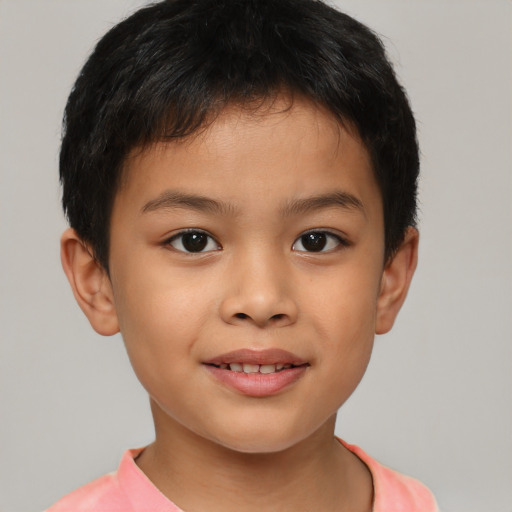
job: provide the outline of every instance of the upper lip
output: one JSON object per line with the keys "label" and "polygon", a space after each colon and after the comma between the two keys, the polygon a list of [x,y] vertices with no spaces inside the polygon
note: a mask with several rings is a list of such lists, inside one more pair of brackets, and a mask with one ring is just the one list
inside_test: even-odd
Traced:
{"label": "upper lip", "polygon": [[296,366],[308,363],[298,356],[286,350],[275,348],[270,349],[259,350],[247,349],[241,349],[222,354],[203,362],[205,364],[218,365],[222,364],[241,363],[260,365],[269,364],[292,364]]}

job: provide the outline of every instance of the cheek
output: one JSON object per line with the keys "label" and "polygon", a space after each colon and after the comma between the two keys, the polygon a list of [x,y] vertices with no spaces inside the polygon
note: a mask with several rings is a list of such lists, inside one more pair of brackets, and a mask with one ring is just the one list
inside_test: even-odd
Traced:
{"label": "cheek", "polygon": [[173,362],[180,354],[189,353],[204,327],[207,312],[211,307],[213,300],[208,297],[208,290],[203,287],[203,293],[198,295],[194,286],[182,276],[172,275],[160,266],[160,272],[141,269],[136,270],[126,266],[118,275],[117,282],[123,286],[114,286],[116,307],[123,337],[130,358],[136,372],[141,365],[159,364],[163,361]]}
{"label": "cheek", "polygon": [[304,294],[303,300],[308,302],[312,316],[318,324],[319,331],[323,333],[326,339],[334,340],[340,337],[347,341],[357,342],[358,339],[363,339],[374,334],[377,308],[377,302],[380,283],[380,273],[371,271],[372,267],[361,265],[338,269],[324,275],[314,288],[309,287],[309,291],[314,290],[314,294]]}
{"label": "cheek", "polygon": [[197,298],[186,292],[170,293],[167,287],[161,283],[157,286],[139,286],[137,298],[127,290],[123,303],[120,324],[125,347],[134,372],[144,388],[154,400],[175,407],[180,401],[185,384],[199,362],[193,356],[195,343],[200,336],[200,326]]}
{"label": "cheek", "polygon": [[358,272],[358,267],[352,267],[350,272],[339,272],[328,279],[329,286],[324,288],[323,293],[318,293],[312,302],[311,317],[314,324],[314,330],[319,334],[317,355],[319,365],[324,366],[329,370],[324,374],[329,376],[331,389],[336,390],[340,400],[344,401],[355,388],[364,374],[370,358],[374,342],[379,279],[379,275],[368,270],[370,266]]}

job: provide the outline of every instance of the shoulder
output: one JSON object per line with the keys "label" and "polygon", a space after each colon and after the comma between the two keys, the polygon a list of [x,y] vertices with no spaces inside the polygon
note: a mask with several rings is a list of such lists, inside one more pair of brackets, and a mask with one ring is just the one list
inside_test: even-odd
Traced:
{"label": "shoulder", "polygon": [[44,512],[123,512],[155,510],[170,512],[182,512],[179,508],[165,497],[153,484],[138,467],[135,460],[144,448],[139,449],[128,450],[124,453],[117,471],[106,475],[68,494]]}
{"label": "shoulder", "polygon": [[377,475],[375,487],[375,493],[374,512],[438,512],[438,507],[434,497],[430,490],[423,484],[414,478],[401,474],[389,468],[379,465],[379,469],[376,471]]}
{"label": "shoulder", "polygon": [[129,506],[126,502],[117,481],[116,474],[111,473],[89,483],[65,496],[44,512],[107,512],[127,511]]}
{"label": "shoulder", "polygon": [[134,459],[141,450],[141,448],[136,450],[128,450],[124,453],[117,471],[110,473],[87,484],[75,490],[62,498],[44,512],[128,512],[133,509],[129,497],[125,491],[126,486],[131,486],[139,477],[134,461]]}
{"label": "shoulder", "polygon": [[430,490],[423,484],[414,478],[404,475],[382,465],[357,446],[350,445],[342,441],[342,444],[360,458],[366,465],[369,469],[372,475],[374,488],[374,503],[373,512],[439,512],[438,506],[434,497]]}

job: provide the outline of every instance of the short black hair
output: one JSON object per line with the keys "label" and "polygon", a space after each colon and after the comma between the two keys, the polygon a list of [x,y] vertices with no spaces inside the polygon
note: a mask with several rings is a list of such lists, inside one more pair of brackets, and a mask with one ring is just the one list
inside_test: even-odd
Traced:
{"label": "short black hair", "polygon": [[275,98],[284,91],[300,95],[327,109],[342,123],[355,127],[370,155],[383,200],[385,231],[385,254],[388,259],[402,242],[407,227],[415,225],[419,155],[414,118],[405,92],[397,80],[379,37],[363,24],[318,0],[166,0],[142,8],[114,27],[99,41],[80,73],[69,97],[65,111],[60,159],[60,177],[63,188],[63,207],[71,226],[92,249],[97,260],[108,270],[109,228],[112,205],[126,158],[132,150],[162,140],[187,137],[203,127],[230,104],[250,105],[261,100]]}

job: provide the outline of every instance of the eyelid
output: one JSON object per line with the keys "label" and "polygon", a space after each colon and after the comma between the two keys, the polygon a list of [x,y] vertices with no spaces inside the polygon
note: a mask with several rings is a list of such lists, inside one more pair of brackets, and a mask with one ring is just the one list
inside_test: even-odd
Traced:
{"label": "eyelid", "polygon": [[[292,249],[302,253],[314,254],[329,253],[336,250],[336,249],[349,247],[351,244],[346,237],[338,232],[333,232],[332,230],[319,228],[315,228],[306,231],[300,234],[293,243]],[[328,237],[336,239],[337,243],[336,247],[325,250],[315,251],[299,250],[295,249],[295,245],[302,239],[300,238],[312,233],[324,234]]]}
{"label": "eyelid", "polygon": [[[202,229],[198,228],[187,228],[179,231],[168,237],[164,241],[164,245],[170,247],[177,252],[188,255],[195,255],[204,254],[216,251],[222,249],[220,244],[213,235]],[[178,248],[173,245],[173,241],[174,242],[184,236],[185,235],[195,233],[204,235],[210,239],[210,241],[213,241],[216,246],[214,249],[203,250],[195,252],[196,251],[189,251],[183,246],[183,242],[181,242],[183,249]],[[212,242],[208,242],[207,244],[207,245]]]}
{"label": "eyelid", "polygon": [[[165,246],[171,246],[172,249],[180,253],[189,255],[210,253],[222,249],[222,247],[213,235],[203,229],[197,228],[187,228],[181,230],[166,238],[163,242]],[[351,245],[347,238],[341,234],[328,229],[314,228],[301,233],[294,241],[292,245],[292,250],[311,254],[332,252],[340,247],[347,247]],[[301,242],[301,238],[311,233],[322,234],[326,235],[330,240],[335,239],[337,243],[335,247],[330,248],[326,250],[322,249],[318,251],[309,251],[305,249],[296,249],[295,247],[297,243]],[[183,241],[181,244],[182,248],[177,247],[172,243],[189,233],[195,233],[204,235],[210,240],[206,244],[205,249],[213,242],[215,244],[215,248],[209,248],[208,250],[192,251],[187,250],[183,245]]]}

